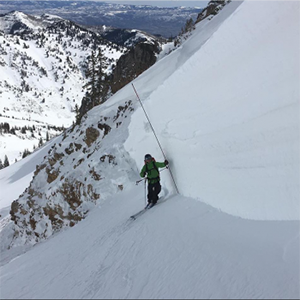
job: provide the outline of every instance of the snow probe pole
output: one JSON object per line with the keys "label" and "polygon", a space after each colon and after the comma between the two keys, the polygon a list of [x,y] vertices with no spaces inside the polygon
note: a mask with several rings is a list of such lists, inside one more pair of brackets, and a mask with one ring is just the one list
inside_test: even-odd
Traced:
{"label": "snow probe pole", "polygon": [[143,178],[143,179],[136,181],[136,185],[137,185],[142,181],[147,179],[145,178]]}
{"label": "snow probe pole", "polygon": [[[151,122],[145,109],[135,88],[132,82],[132,86],[137,97],[141,106],[148,121],[155,137],[158,144],[165,160],[166,160],[166,156],[163,150],[156,134]],[[169,169],[170,173],[172,179],[177,193],[179,194],[179,191],[174,178],[172,173],[170,167],[166,167]]]}
{"label": "snow probe pole", "polygon": [[144,184],[145,194],[145,203],[147,206],[147,185],[146,184],[147,178],[143,178],[143,179],[136,181],[136,185],[137,185],[142,181],[144,180]]}
{"label": "snow probe pole", "polygon": [[145,183],[144,182],[145,195],[145,205],[147,205],[147,189],[146,180],[144,181]]}

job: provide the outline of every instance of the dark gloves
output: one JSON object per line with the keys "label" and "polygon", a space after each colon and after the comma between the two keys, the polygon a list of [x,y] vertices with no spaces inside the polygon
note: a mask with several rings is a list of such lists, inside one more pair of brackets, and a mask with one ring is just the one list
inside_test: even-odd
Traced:
{"label": "dark gloves", "polygon": [[166,167],[169,163],[168,160],[165,160],[164,163]]}

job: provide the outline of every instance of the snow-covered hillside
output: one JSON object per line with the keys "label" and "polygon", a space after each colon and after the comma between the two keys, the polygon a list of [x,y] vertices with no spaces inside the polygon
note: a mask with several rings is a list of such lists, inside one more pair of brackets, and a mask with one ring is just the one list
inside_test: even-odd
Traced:
{"label": "snow-covered hillside", "polygon": [[[155,60],[155,55],[160,51],[163,40],[137,30],[121,30],[109,28],[104,34],[103,30],[99,32],[94,28],[86,28],[67,20],[47,14],[39,16],[32,16],[16,11],[0,16],[0,158],[3,162],[6,154],[10,163],[22,158],[25,150],[30,152],[44,142],[59,134],[75,121],[76,115],[80,117],[91,108],[86,92],[90,91],[90,82],[100,77],[103,83],[101,93],[97,100],[100,104],[128,82],[123,83],[124,79],[128,75],[122,66],[118,66],[119,58],[126,60],[126,55],[144,45],[153,45],[147,49],[137,51],[134,63],[137,68],[131,68],[131,76],[138,75],[150,66],[149,59],[152,50],[153,64]],[[101,76],[93,77],[93,72],[101,70]]]}
{"label": "snow-covered hillside", "polygon": [[76,105],[80,106],[86,91],[85,86],[87,82],[85,74],[90,56],[93,50],[101,50],[103,57],[103,71],[107,73],[111,72],[112,67],[127,48],[119,46],[102,39],[99,34],[87,30],[69,21],[50,15],[30,16],[20,12],[12,12],[0,17],[0,123],[9,124],[10,128],[15,128],[14,133],[0,135],[0,159],[4,160],[4,155],[8,156],[11,163],[21,158],[24,150],[33,151],[33,146],[37,146],[41,138],[45,141],[62,132],[64,127],[69,127],[75,120]]}
{"label": "snow-covered hillside", "polygon": [[[134,80],[134,84],[144,105],[170,164],[180,194],[176,195],[170,173],[165,170],[161,174],[163,188],[159,204],[133,222],[128,217],[144,207],[144,185],[135,186],[145,153],[151,153],[159,162],[164,159],[130,83],[106,102],[88,112],[79,126],[69,129],[48,148],[44,148],[45,157],[36,168],[33,179],[21,197],[11,205],[12,222],[5,214],[7,210],[3,204],[1,222],[1,298],[255,298],[298,298],[300,293],[299,170],[299,70],[300,4],[296,2],[245,2],[230,2],[215,17],[201,21],[185,43]],[[7,192],[17,177],[19,170],[9,168],[0,172],[0,185],[4,182]],[[24,165],[24,175],[33,171]]]}

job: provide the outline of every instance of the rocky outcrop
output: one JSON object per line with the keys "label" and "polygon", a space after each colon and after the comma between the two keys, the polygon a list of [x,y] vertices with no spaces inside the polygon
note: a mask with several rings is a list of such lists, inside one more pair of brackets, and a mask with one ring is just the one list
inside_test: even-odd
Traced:
{"label": "rocky outcrop", "polygon": [[[110,110],[104,115],[100,115],[101,107],[93,114],[92,120],[83,119],[83,123],[67,130],[51,148],[41,164],[36,167],[32,181],[29,186],[20,198],[12,203],[10,213],[13,224],[13,239],[11,246],[23,244],[34,244],[49,237],[63,228],[73,226],[85,217],[98,201],[104,200],[112,194],[122,190],[128,179],[128,170],[130,170],[130,160],[120,155],[121,142],[113,138],[114,144],[112,145],[110,136],[114,132],[123,136],[126,130],[122,125],[129,120],[128,116],[133,112],[133,101],[125,101],[117,107]],[[125,131],[119,133],[120,129]]]}
{"label": "rocky outcrop", "polygon": [[85,140],[84,140],[88,147],[90,147],[92,143],[96,141],[100,134],[98,130],[92,127],[90,127],[86,129],[86,135]]}
{"label": "rocky outcrop", "polygon": [[198,23],[208,17],[216,15],[224,6],[230,2],[232,1],[230,0],[213,0],[209,2],[207,6],[197,17],[197,19],[195,23]]}
{"label": "rocky outcrop", "polygon": [[152,38],[150,41],[143,39],[138,43],[133,45],[130,50],[121,56],[117,62],[115,67],[110,75],[105,77],[103,85],[103,91],[95,97],[98,98],[94,101],[89,97],[85,97],[83,98],[80,106],[77,120],[77,124],[79,124],[83,116],[90,110],[95,106],[106,101],[109,97],[109,95],[115,94],[119,90],[138,76],[150,67],[156,62],[156,56],[161,50],[161,46],[157,39]]}
{"label": "rocky outcrop", "polygon": [[146,70],[153,65],[156,61],[156,56],[160,51],[160,47],[158,42],[150,43],[145,43],[143,42],[138,44],[128,52],[120,57],[113,72],[111,79],[111,85],[110,83],[112,93],[116,92]]}

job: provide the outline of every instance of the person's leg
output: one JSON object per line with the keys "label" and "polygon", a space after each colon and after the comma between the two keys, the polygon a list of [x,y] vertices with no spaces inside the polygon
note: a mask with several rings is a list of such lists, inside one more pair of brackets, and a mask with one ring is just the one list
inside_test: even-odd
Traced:
{"label": "person's leg", "polygon": [[160,182],[158,182],[154,184],[153,192],[152,203],[155,204],[156,204],[159,198],[158,196],[159,192],[160,194],[161,188]]}
{"label": "person's leg", "polygon": [[152,203],[152,202],[154,195],[154,189],[155,191],[154,185],[149,183],[148,186],[148,193],[147,197],[148,201],[148,204]]}

